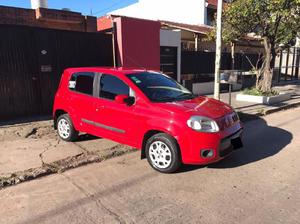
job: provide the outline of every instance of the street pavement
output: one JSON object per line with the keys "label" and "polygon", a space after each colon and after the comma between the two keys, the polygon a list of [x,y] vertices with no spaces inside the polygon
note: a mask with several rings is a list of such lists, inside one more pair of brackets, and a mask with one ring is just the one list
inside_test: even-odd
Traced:
{"label": "street pavement", "polygon": [[145,160],[140,160],[139,152],[129,154],[99,163],[86,166],[71,170],[64,173],[52,175],[0,190],[0,223],[32,224],[37,223],[170,223],[238,223],[246,224],[273,223],[299,223],[300,217],[300,135],[300,108],[269,115],[260,119],[245,123],[244,139],[245,147],[220,163],[214,164],[208,167],[194,166],[184,166],[177,174],[161,174],[151,169]]}

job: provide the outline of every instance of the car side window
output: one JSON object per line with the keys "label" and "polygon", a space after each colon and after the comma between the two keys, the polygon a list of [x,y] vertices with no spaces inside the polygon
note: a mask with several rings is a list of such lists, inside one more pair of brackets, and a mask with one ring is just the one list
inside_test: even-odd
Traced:
{"label": "car side window", "polygon": [[101,75],[100,84],[100,88],[99,97],[111,100],[114,100],[117,95],[125,95],[129,96],[130,92],[130,88],[124,82],[118,78],[112,75],[103,74]]}
{"label": "car side window", "polygon": [[93,96],[93,89],[94,77],[94,73],[90,72],[82,72],[80,73],[74,73],[71,78],[69,82],[69,89],[77,92]]}

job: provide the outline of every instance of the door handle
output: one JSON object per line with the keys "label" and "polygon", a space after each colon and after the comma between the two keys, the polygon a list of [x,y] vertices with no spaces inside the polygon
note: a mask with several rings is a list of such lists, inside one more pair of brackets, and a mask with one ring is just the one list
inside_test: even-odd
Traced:
{"label": "door handle", "polygon": [[97,112],[105,108],[105,106],[100,106],[96,108],[96,112]]}

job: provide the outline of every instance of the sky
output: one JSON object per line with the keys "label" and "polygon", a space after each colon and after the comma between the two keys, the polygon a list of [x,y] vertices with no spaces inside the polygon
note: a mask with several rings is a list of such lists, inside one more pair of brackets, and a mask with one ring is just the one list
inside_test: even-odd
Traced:
{"label": "sky", "polygon": [[[93,14],[93,16],[97,16],[98,17],[117,9],[124,7],[133,3],[138,2],[138,0],[48,0],[48,4],[49,8],[57,9],[68,8],[72,10],[73,11],[80,12],[84,15],[89,15]],[[0,0],[0,5],[11,6],[25,8],[30,8],[31,6],[30,0]]]}

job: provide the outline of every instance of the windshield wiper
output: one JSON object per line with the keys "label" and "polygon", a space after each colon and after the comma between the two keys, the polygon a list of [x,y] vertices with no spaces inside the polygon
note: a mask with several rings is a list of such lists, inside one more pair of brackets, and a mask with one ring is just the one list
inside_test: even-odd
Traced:
{"label": "windshield wiper", "polygon": [[194,99],[196,96],[190,93],[183,93],[176,97],[177,98],[178,98],[183,99],[181,98],[186,99]]}
{"label": "windshield wiper", "polygon": [[153,101],[158,102],[171,102],[176,100],[178,98],[170,97],[160,97],[162,98],[153,99]]}

